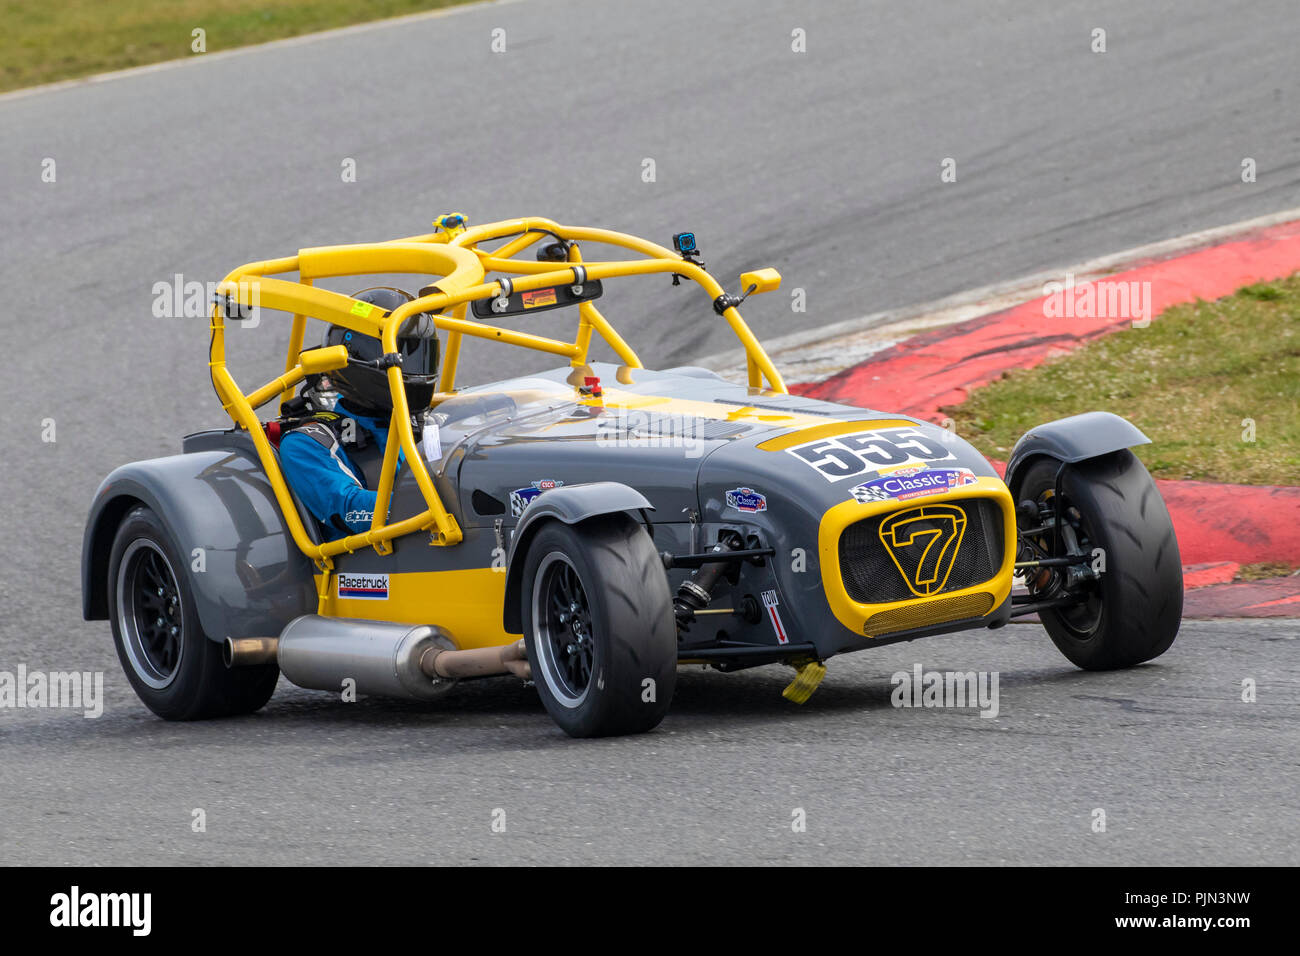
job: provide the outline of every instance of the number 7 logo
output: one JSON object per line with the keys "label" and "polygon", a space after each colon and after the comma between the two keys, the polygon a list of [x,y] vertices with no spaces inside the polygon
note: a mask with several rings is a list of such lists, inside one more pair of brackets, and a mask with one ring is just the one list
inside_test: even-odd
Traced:
{"label": "number 7 logo", "polygon": [[967,522],[964,512],[958,506],[932,505],[895,513],[880,523],[879,537],[911,591],[918,596],[926,596],[942,591],[954,566]]}

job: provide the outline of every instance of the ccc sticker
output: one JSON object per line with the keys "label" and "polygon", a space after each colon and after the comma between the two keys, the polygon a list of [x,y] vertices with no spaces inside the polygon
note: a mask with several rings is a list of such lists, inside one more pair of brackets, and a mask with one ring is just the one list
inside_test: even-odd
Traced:
{"label": "ccc sticker", "polygon": [[926,436],[917,428],[897,428],[861,432],[818,440],[785,450],[810,466],[827,480],[833,482],[877,471],[882,467],[902,465],[909,462],[921,461],[926,463],[952,460],[955,456],[941,441]]}
{"label": "ccc sticker", "polygon": [[942,591],[954,566],[967,522],[966,516],[960,508],[942,505],[933,505],[906,510],[891,515],[880,524],[879,537],[910,590],[918,596],[927,596]]}

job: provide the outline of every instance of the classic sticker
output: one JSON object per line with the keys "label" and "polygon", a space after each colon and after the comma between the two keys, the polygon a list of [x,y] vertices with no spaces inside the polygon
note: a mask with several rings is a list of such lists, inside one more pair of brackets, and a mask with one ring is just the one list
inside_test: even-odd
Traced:
{"label": "classic sticker", "polygon": [[978,480],[970,469],[916,469],[908,468],[869,480],[850,489],[850,497],[863,504],[892,499],[905,500],[943,492],[974,483]]}
{"label": "classic sticker", "polygon": [[925,464],[952,460],[956,457],[943,441],[927,436],[918,428],[907,427],[865,431],[817,440],[785,450],[811,467],[826,480],[833,482],[883,471],[891,467],[920,463]]}
{"label": "classic sticker", "polygon": [[510,493],[511,514],[518,518],[537,496],[543,492],[564,485],[562,480],[536,480],[528,487],[515,490]]}
{"label": "classic sticker", "polygon": [[767,503],[764,495],[747,487],[733,489],[725,492],[726,506],[743,513],[755,513],[767,511]]}
{"label": "classic sticker", "polygon": [[389,595],[389,575],[385,573],[342,573],[338,573],[338,598],[346,599],[387,600]]}

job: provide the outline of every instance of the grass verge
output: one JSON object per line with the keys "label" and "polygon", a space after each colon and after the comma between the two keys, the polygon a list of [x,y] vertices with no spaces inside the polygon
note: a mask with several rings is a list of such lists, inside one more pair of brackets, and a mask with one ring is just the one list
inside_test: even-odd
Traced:
{"label": "grass verge", "polygon": [[1131,420],[1152,439],[1152,444],[1133,449],[1156,477],[1247,484],[1300,485],[1300,275],[1283,280],[1249,286],[1223,299],[1190,303],[1168,309],[1146,328],[1120,330],[1032,369],[1007,371],[1000,380],[973,391],[965,403],[945,409],[959,433],[988,456],[1005,461],[1016,439],[1035,424],[1091,410],[1108,410]]}
{"label": "grass verge", "polygon": [[1254,581],[1271,579],[1293,575],[1297,573],[1298,566],[1285,562],[1263,562],[1252,564],[1242,565],[1235,574],[1235,581]]}
{"label": "grass verge", "polygon": [[207,53],[368,21],[455,5],[466,0],[217,0],[0,0],[0,91],[46,83],[162,61],[200,55],[192,50],[194,29],[204,29]]}

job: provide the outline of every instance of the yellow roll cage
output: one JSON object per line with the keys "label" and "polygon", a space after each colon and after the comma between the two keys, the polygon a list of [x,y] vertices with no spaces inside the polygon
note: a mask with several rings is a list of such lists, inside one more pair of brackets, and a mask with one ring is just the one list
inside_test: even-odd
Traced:
{"label": "yellow roll cage", "polygon": [[[434,404],[452,393],[463,336],[471,336],[567,357],[575,370],[585,369],[593,332],[599,333],[622,361],[619,380],[630,383],[630,370],[643,367],[635,352],[589,300],[580,303],[577,337],[569,342],[503,328],[466,318],[470,302],[502,295],[503,283],[485,278],[492,272],[522,277],[509,281],[514,292],[579,282],[573,264],[581,264],[586,280],[669,272],[695,281],[716,302],[725,290],[703,267],[647,240],[609,230],[563,226],[546,219],[526,218],[466,228],[463,215],[439,217],[437,232],[383,242],[304,248],[296,256],[251,263],[235,269],[219,284],[211,315],[210,375],[218,397],[236,425],[249,433],[295,544],[324,571],[333,567],[332,556],[372,546],[381,554],[391,553],[393,537],[428,529],[431,545],[454,545],[462,539],[461,530],[440,499],[415,441],[400,367],[386,369],[394,406],[387,443],[370,530],[318,545],[308,535],[255,410],[274,399],[286,402],[307,375],[341,367],[347,359],[345,349],[302,351],[308,316],[380,339],[385,353],[397,352],[397,332],[411,315],[432,314],[436,328],[448,332]],[[232,305],[286,312],[293,316],[284,374],[249,393],[243,393],[226,366],[224,341],[226,310]],[[389,273],[441,276],[418,297],[386,315],[374,305],[312,285],[315,280],[330,277]],[[786,393],[781,377],[733,303],[721,313],[747,353],[748,386]],[[423,513],[391,524],[387,520],[400,449],[428,507]],[[569,264],[520,260],[514,257],[548,236],[566,242]],[[638,259],[591,262],[583,261],[578,243],[594,243],[624,248],[644,256]],[[774,289],[780,278],[773,269],[741,276],[749,291]],[[479,249],[480,243],[508,240],[493,250]],[[271,277],[297,271],[297,282]]]}

